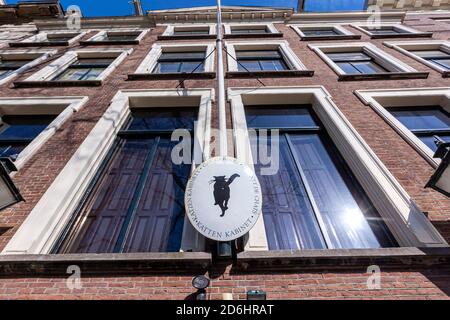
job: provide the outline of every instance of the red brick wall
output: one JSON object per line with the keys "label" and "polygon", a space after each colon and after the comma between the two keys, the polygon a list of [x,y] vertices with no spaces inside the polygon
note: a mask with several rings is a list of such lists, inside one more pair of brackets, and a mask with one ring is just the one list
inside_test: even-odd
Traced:
{"label": "red brick wall", "polygon": [[[443,79],[439,73],[416,61],[382,45],[383,40],[370,40],[368,36],[350,27],[353,32],[362,34],[362,41],[371,41],[380,48],[414,67],[419,71],[430,72],[429,79],[338,82],[336,74],[313,52],[307,47],[309,42],[299,40],[298,35],[290,28],[280,23],[276,26],[305,65],[316,72],[313,78],[261,79],[266,86],[296,86],[323,85],[330,93],[335,103],[422,210],[428,213],[430,220],[449,242],[450,238],[450,200],[436,192],[423,187],[434,169],[413,149],[381,118],[369,107],[362,104],[353,92],[359,89],[376,89],[430,87],[450,87],[450,79]],[[152,31],[116,71],[108,77],[101,88],[52,88],[14,89],[11,83],[0,87],[0,97],[49,96],[89,96],[89,102],[81,111],[73,115],[24,167],[15,175],[14,180],[27,201],[0,212],[0,224],[13,227],[0,237],[0,250],[4,247],[107,108],[111,99],[119,89],[175,88],[179,81],[126,81],[127,75],[135,71],[164,27],[159,27]],[[222,293],[233,293],[235,298],[244,298],[246,290],[254,288],[266,290],[270,298],[447,298],[450,291],[450,269],[435,269],[431,266],[424,270],[382,271],[382,290],[366,290],[365,266],[357,271],[346,270],[328,272],[271,274],[240,275],[227,270],[214,276],[209,292],[212,298],[220,298]],[[83,289],[72,292],[66,288],[65,278],[0,278],[0,298],[83,298],[148,298],[157,299],[184,298],[193,291],[190,284],[193,274],[183,276],[109,277],[83,277]],[[406,20],[406,24],[424,31],[434,31],[434,39],[448,39],[450,32],[450,24],[438,23],[424,17],[414,16]],[[189,80],[184,83],[187,88],[209,88],[216,85],[214,80]],[[255,79],[225,80],[228,87],[261,86]],[[214,105],[213,114],[213,127],[217,128],[217,111]],[[231,118],[227,127],[231,128]],[[30,72],[21,78],[30,76]]]}

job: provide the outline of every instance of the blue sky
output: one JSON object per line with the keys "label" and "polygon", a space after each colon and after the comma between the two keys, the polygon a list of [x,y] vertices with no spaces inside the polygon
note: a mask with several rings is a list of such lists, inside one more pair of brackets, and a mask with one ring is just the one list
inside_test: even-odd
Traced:
{"label": "blue sky", "polygon": [[[129,15],[133,14],[133,7],[130,0],[61,0],[62,5],[66,8],[70,5],[78,5],[85,16],[110,16]],[[345,10],[358,10],[362,9],[366,0],[306,0],[305,11],[322,11]],[[193,0],[189,1],[185,0],[141,0],[144,10],[157,9],[166,9],[193,6],[204,6],[213,5],[217,2],[214,0]],[[292,7],[296,8],[298,0],[222,0],[222,5],[236,5],[259,6]],[[15,3],[19,0],[5,0],[9,4]]]}

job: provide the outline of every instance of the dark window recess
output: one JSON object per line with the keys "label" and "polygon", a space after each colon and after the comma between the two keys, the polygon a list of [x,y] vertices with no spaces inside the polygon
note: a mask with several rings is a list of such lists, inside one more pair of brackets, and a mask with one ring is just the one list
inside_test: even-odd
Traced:
{"label": "dark window recess", "polygon": [[450,142],[450,114],[441,107],[439,106],[429,106],[425,107],[392,107],[387,109],[390,113],[432,150],[436,151],[437,149],[434,136],[438,136],[445,141]]}
{"label": "dark window recess", "polygon": [[407,31],[399,28],[391,27],[382,27],[380,28],[373,28],[375,29],[363,28],[366,30],[370,32],[371,34],[376,35],[390,35],[403,34],[407,34],[411,33]]}
{"label": "dark window recess", "polygon": [[270,33],[268,29],[266,27],[254,28],[239,28],[231,27],[231,34],[265,34]]}
{"label": "dark window recess", "polygon": [[5,115],[1,117],[2,122],[0,126],[0,157],[11,157],[14,161],[20,152],[30,143],[56,118],[56,115]]}
{"label": "dark window recess", "polygon": [[175,27],[173,34],[174,35],[187,35],[185,36],[192,35],[209,35],[209,28],[195,29],[187,29],[189,30],[177,29]]}
{"label": "dark window recess", "polygon": [[385,73],[390,72],[382,66],[377,63],[373,58],[363,52],[340,52],[338,53],[328,53],[327,56],[334,62],[347,74],[372,74]]}
{"label": "dark window recess", "polygon": [[103,41],[133,41],[137,39],[138,34],[107,34]]}
{"label": "dark window recess", "polygon": [[335,29],[331,28],[329,29],[315,29],[301,30],[303,34],[307,37],[310,36],[310,37],[321,36],[334,36],[339,35],[342,33],[338,33]]}
{"label": "dark window recess", "polygon": [[165,52],[167,53],[162,53],[158,60],[158,62],[153,71],[153,73],[179,73],[204,72],[204,68],[205,52]]}
{"label": "dark window recess", "polygon": [[51,80],[56,81],[77,81],[81,80],[85,81],[90,80],[96,80],[99,76],[116,58],[78,58],[78,60],[72,64],[58,75]]}
{"label": "dark window recess", "polygon": [[450,53],[445,52],[441,50],[421,50],[419,51],[412,51],[410,52],[414,54],[438,66],[447,70],[450,70]]}
{"label": "dark window recess", "polygon": [[0,79],[4,78],[10,74],[12,72],[18,69],[32,61],[32,59],[19,60],[15,59],[10,59],[0,58]]}
{"label": "dark window recess", "polygon": [[71,40],[78,35],[47,35],[47,41],[50,42],[67,42]]}
{"label": "dark window recess", "polygon": [[178,142],[171,142],[172,129],[181,128],[192,129],[196,118],[197,108],[152,108],[150,109],[134,109],[128,122],[119,133],[110,155],[97,174],[79,206],[69,227],[54,251],[62,253],[160,252],[176,252],[180,250],[182,232],[185,215],[184,208],[184,191],[190,174],[191,164],[174,165],[171,159],[171,151]]}
{"label": "dark window recess", "polygon": [[239,50],[235,52],[238,64],[238,71],[276,71],[287,70],[289,69],[281,53],[277,50]]}
{"label": "dark window recess", "polygon": [[[312,112],[311,106],[299,105],[301,106],[246,106],[247,125],[251,129],[280,129],[279,152],[279,169],[274,175],[261,175],[261,168],[267,165],[256,162],[255,169],[261,184],[263,196],[263,214],[269,250],[345,248],[376,248],[397,246],[397,243],[382,219],[329,137],[319,121]],[[253,149],[257,150],[262,143],[267,145],[269,154],[271,154],[271,136],[250,135]]]}

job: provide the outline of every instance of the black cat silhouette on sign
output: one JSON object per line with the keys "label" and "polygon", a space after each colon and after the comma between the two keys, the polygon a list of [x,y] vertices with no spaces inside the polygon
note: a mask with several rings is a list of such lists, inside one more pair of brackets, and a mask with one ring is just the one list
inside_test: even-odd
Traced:
{"label": "black cat silhouette on sign", "polygon": [[230,185],[236,178],[241,176],[238,174],[232,174],[228,180],[225,176],[214,176],[212,182],[214,182],[213,191],[214,198],[215,202],[214,205],[218,205],[220,208],[222,213],[220,217],[224,216],[226,211],[228,208],[228,203],[230,199]]}

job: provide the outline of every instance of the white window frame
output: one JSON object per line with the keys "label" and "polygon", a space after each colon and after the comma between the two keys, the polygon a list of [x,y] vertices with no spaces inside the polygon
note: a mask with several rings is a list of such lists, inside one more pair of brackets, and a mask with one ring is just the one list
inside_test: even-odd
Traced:
{"label": "white window frame", "polygon": [[150,51],[136,70],[133,74],[152,74],[152,73],[158,62],[158,60],[163,52],[175,52],[194,51],[205,52],[205,56],[206,57],[204,64],[204,72],[214,72],[214,56],[213,52],[215,47],[215,43],[195,43],[171,44],[173,45],[165,44],[155,43]]}
{"label": "white window frame", "polygon": [[409,51],[420,50],[442,50],[446,52],[450,53],[450,41],[440,40],[424,40],[422,41],[393,41],[383,42],[384,45],[397,51],[439,72],[445,76],[450,75],[450,71],[435,64]]}
{"label": "white window frame", "polygon": [[69,40],[67,45],[71,45],[83,37],[87,32],[87,31],[80,32],[78,31],[63,30],[65,31],[42,31],[35,35],[26,38],[18,42],[12,42],[12,45],[16,44],[19,45],[23,44],[26,45],[31,45],[35,46],[52,44],[52,40],[48,40],[48,35],[73,35],[73,37]]}
{"label": "white window frame", "polygon": [[346,73],[334,62],[327,55],[327,53],[352,52],[358,52],[362,51],[375,59],[376,62],[391,72],[416,73],[417,70],[375,46],[374,44],[365,42],[355,42],[351,43],[344,43],[310,44],[307,46],[313,51],[334,70],[334,72],[340,76],[346,75]]}
{"label": "white window frame", "polygon": [[[194,160],[197,165],[210,157],[211,121],[211,107],[214,96],[214,89],[147,89],[145,90],[122,90],[117,93],[106,111],[39,201],[3,250],[1,254],[48,254],[62,233],[96,173],[107,155],[118,133],[130,114],[130,107],[136,108],[143,107],[172,107],[194,106],[199,107],[199,114],[195,129]],[[181,251],[204,251],[204,238],[192,226],[186,216],[183,231]]]}
{"label": "white window frame", "polygon": [[84,58],[90,58],[115,57],[115,59],[94,81],[98,81],[102,82],[108,76],[120,65],[125,58],[133,52],[133,49],[114,49],[100,48],[98,49],[88,49],[72,50],[65,53],[65,54],[25,80],[25,82],[41,82],[52,81],[52,79],[61,73],[73,63],[76,62],[79,57]]}
{"label": "white window frame", "polygon": [[227,64],[229,72],[238,72],[238,66],[236,54],[236,50],[242,49],[247,50],[272,50],[279,49],[283,57],[285,62],[288,66],[290,70],[295,70],[304,71],[309,70],[301,61],[298,57],[293,51],[286,40],[271,40],[269,41],[251,41],[246,42],[238,41],[226,41],[225,44],[228,53],[227,56]]}
{"label": "white window frame", "polygon": [[[338,33],[335,37],[343,36],[354,37],[356,38],[354,39],[360,38],[360,36],[356,34],[353,33],[342,25],[338,24],[297,24],[289,26],[303,39],[308,40],[309,36],[305,35],[302,30],[327,30],[331,29]],[[329,36],[332,37],[334,36]]]}
{"label": "white window frame", "polygon": [[[111,40],[105,40],[108,34],[127,35],[135,33],[140,33],[135,37],[134,41],[138,43],[140,43],[143,38],[144,38],[146,34],[150,32],[150,29],[138,29],[136,28],[132,29],[128,28],[126,29],[111,29],[98,31],[97,33],[90,38],[85,41],[83,41],[83,44],[101,43],[105,41],[109,42]],[[116,41],[119,42],[121,41]]]}
{"label": "white window frame", "polygon": [[[227,36],[236,36],[238,35],[232,33],[232,29],[236,27],[244,29],[248,28],[249,29],[255,28],[259,28],[263,27],[268,31],[267,34],[280,34],[280,33],[274,25],[273,23],[227,23],[229,24],[224,24],[224,35]],[[249,34],[248,36],[252,35],[256,37],[259,34]]]}
{"label": "white window frame", "polygon": [[[187,30],[202,29],[209,28],[209,35],[215,35],[216,33],[216,24],[170,24],[172,25],[168,25],[162,35],[164,37],[169,37],[176,36],[174,33],[176,28],[177,29],[183,29]],[[192,36],[195,37],[195,35]],[[188,35],[191,36],[193,35]]]}
{"label": "white window frame", "polygon": [[[325,88],[321,86],[314,86],[310,87],[270,87],[248,88],[228,88],[228,98],[231,104],[235,154],[237,158],[253,167],[253,162],[247,129],[244,105],[310,104],[353,173],[401,246],[418,247],[448,246],[444,239],[420,210],[403,188],[388,170],[334,103]],[[268,250],[264,224],[264,217],[260,214],[260,218],[255,226],[249,233],[245,247],[249,251]]]}
{"label": "white window frame", "polygon": [[0,57],[8,56],[12,58],[24,58],[29,57],[34,55],[35,59],[26,64],[10,73],[9,75],[5,77],[0,79],[0,85],[1,85],[15,78],[19,75],[24,73],[28,70],[42,63],[50,57],[56,54],[58,50],[0,50]]}
{"label": "white window frame", "polygon": [[14,163],[19,171],[31,157],[39,151],[39,150],[74,113],[79,111],[88,101],[88,97],[77,97],[14,97],[0,98],[0,124],[2,115],[21,115],[34,114],[50,115],[58,114],[58,116],[20,153]]}
{"label": "white window frame", "polygon": [[360,99],[364,103],[372,108],[376,112],[409,144],[435,168],[440,164],[441,160],[433,157],[434,152],[427,146],[415,135],[399,121],[388,111],[384,108],[387,104],[389,107],[404,106],[434,106],[439,105],[445,110],[450,112],[450,88],[415,88],[411,89],[387,89],[365,90],[357,90],[355,93]]}
{"label": "white window frame", "polygon": [[[420,35],[432,37],[432,33],[428,32],[424,32],[405,25],[400,23],[389,23],[373,24],[373,25],[361,23],[355,23],[350,25],[351,26],[372,38],[379,38],[400,37],[408,37]],[[376,34],[371,32],[371,28],[376,30],[377,28],[373,26],[377,26],[381,27],[379,29],[385,27],[391,28],[391,27],[395,30],[405,31],[406,33],[391,35],[382,35]]]}

